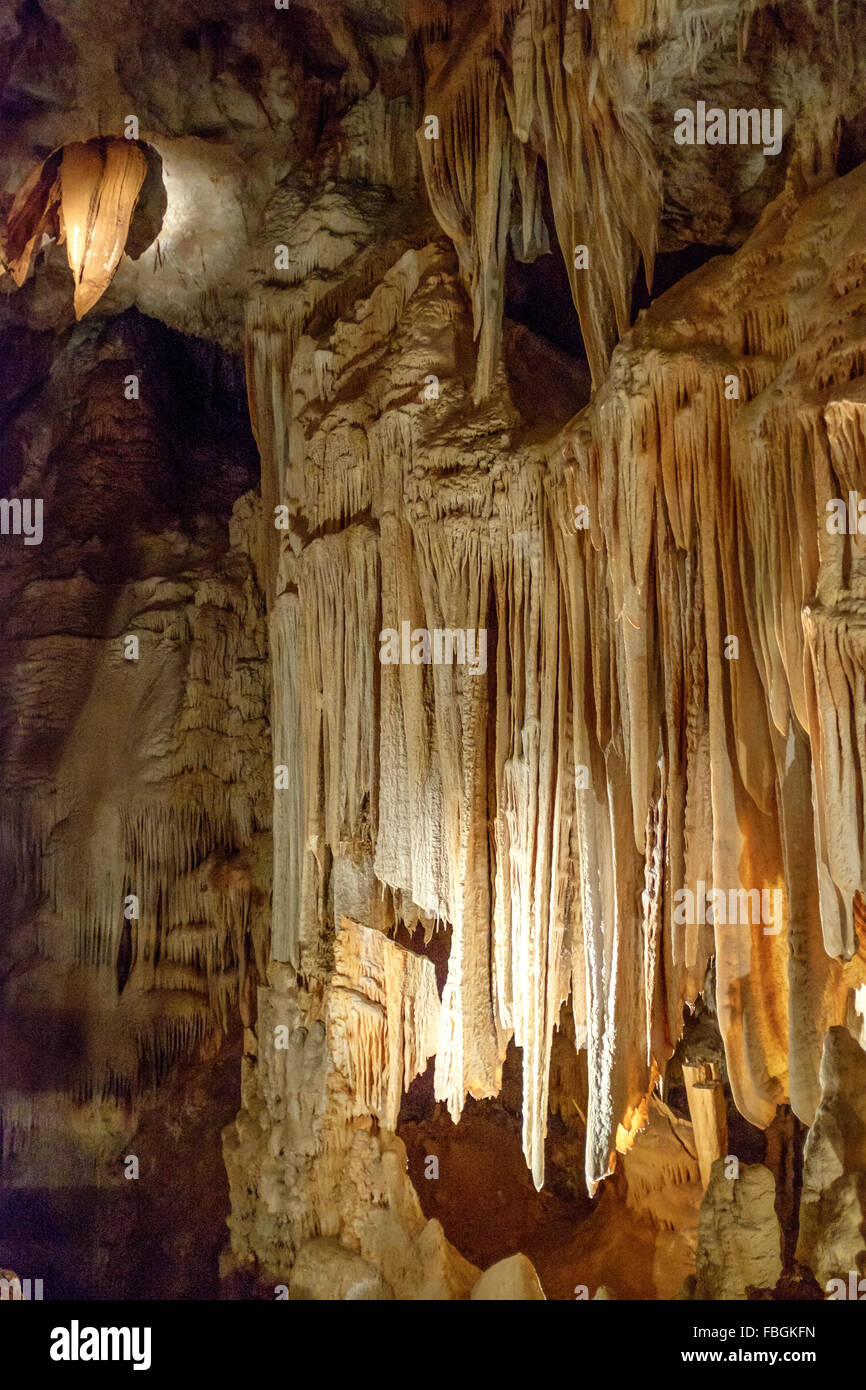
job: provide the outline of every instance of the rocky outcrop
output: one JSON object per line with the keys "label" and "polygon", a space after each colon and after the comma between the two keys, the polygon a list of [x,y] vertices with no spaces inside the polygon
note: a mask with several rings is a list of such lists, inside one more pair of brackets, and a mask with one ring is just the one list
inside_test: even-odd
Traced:
{"label": "rocky outcrop", "polygon": [[488,1301],[540,1301],[545,1299],[538,1276],[531,1262],[521,1253],[494,1264],[483,1274],[473,1288],[470,1296],[471,1300]]}
{"label": "rocky outcrop", "polygon": [[334,1239],[320,1238],[306,1243],[300,1248],[292,1270],[289,1292],[292,1301],[386,1301],[393,1298],[392,1292],[382,1280],[376,1267],[349,1251]]}
{"label": "rocky outcrop", "polygon": [[299,1252],[317,1235],[339,1239],[343,1248],[377,1270],[395,1298],[444,1300],[467,1297],[479,1274],[447,1241],[437,1220],[426,1220],[406,1171],[406,1152],[400,1140],[377,1125],[369,1113],[353,1115],[355,1073],[340,1070],[339,1060],[350,1056],[339,1048],[329,1048],[327,1024],[310,996],[298,990],[289,968],[271,963],[269,988],[259,991],[257,1034],[248,1036],[242,1083],[242,1111],[224,1135],[224,1152],[231,1192],[232,1268],[252,1275],[259,1285],[278,1285],[289,1279]]}
{"label": "rocky outcrop", "polygon": [[781,1237],[775,1209],[775,1184],[772,1173],[761,1165],[742,1166],[736,1176],[726,1177],[725,1161],[719,1158],[712,1166],[710,1181],[700,1209],[696,1270],[697,1279],[695,1297],[699,1299],[726,1300],[745,1299],[752,1290],[772,1290],[782,1274]]}
{"label": "rocky outcrop", "polygon": [[821,1063],[821,1100],[805,1146],[797,1258],[811,1270],[822,1289],[829,1293],[830,1280],[841,1279],[847,1289],[852,1270],[859,1279],[866,1254],[863,1223],[866,1218],[866,1054],[845,1028],[834,1028],[827,1033]]}

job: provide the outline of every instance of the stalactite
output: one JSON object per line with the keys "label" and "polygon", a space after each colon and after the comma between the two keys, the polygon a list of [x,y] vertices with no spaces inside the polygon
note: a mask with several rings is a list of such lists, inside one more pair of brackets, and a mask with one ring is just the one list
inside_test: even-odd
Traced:
{"label": "stalactite", "polygon": [[272,721],[274,765],[292,770],[288,786],[274,789],[273,826],[274,851],[272,953],[275,959],[299,965],[298,948],[303,855],[305,836],[303,778],[299,774],[303,758],[300,673],[300,626],[297,594],[283,593],[277,600],[271,612],[269,628],[273,675]]}
{"label": "stalactite", "polygon": [[77,318],[81,318],[102,295],[113,277],[125,245],[130,218],[146,173],[146,160],[140,149],[132,141],[112,140],[106,143],[104,154],[89,145],[75,143],[64,148],[60,168],[62,230],[66,235],[67,252],[75,283],[74,307]]}
{"label": "stalactite", "polygon": [[14,201],[7,223],[6,266],[19,286],[25,281],[44,235],[66,243],[68,261],[74,277],[74,310],[80,320],[101,297],[114,277],[126,242],[132,214],[147,171],[146,156],[135,141],[109,138],[68,144],[51,155],[25,182]]}
{"label": "stalactite", "polygon": [[[456,55],[443,63],[437,32],[421,19],[413,37],[426,65],[425,109],[439,121],[438,137],[419,131],[419,144],[428,192],[437,219],[454,244],[468,280],[479,347],[474,397],[483,399],[492,391],[503,309],[505,251],[515,179],[521,195],[524,254],[540,250],[536,207],[536,161],[542,156],[547,166],[557,234],[569,274],[594,381],[600,383],[613,345],[629,325],[631,288],[639,249],[651,281],[660,204],[660,179],[649,135],[648,106],[641,79],[605,43],[605,26],[551,0],[497,0],[489,26],[486,11],[458,15],[449,7],[449,52]],[[588,266],[580,264],[576,248],[593,244]]]}

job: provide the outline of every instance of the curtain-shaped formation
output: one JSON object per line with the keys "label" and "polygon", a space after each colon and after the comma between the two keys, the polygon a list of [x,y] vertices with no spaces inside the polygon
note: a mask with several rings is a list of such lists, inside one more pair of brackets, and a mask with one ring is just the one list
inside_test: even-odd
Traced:
{"label": "curtain-shaped formation", "polygon": [[[651,281],[661,197],[660,177],[650,135],[649,98],[641,66],[625,45],[612,47],[604,20],[558,0],[492,0],[492,4],[467,8],[448,2],[433,13],[420,7],[411,30],[424,74],[425,124],[417,134],[427,189],[438,222],[453,242],[470,289],[476,336],[479,340],[475,396],[480,401],[491,392],[500,340],[504,297],[506,240],[510,230],[518,258],[531,260],[548,248],[539,185],[539,159],[545,162],[556,232],[568,270],[594,383],[601,383],[614,342],[628,327],[632,286],[639,252]],[[656,15],[632,17],[635,43]]]}
{"label": "curtain-shaped formation", "polygon": [[343,917],[335,941],[335,969],[329,1001],[328,1036],[334,1062],[349,1082],[356,1115],[375,1114],[387,1129],[395,1129],[402,1095],[416,1075],[423,1072],[438,1043],[440,1006],[433,966],[429,961],[395,945],[381,933]]}
{"label": "curtain-shaped formation", "polygon": [[74,306],[76,318],[81,319],[104,294],[115,274],[126,243],[131,218],[147,171],[147,160],[141,147],[135,141],[111,137],[83,142],[74,142],[53,153],[32,173],[15,198],[6,226],[6,268],[19,286],[23,284],[45,236],[66,244],[67,256],[74,280]]}
{"label": "curtain-shaped formation", "polygon": [[[301,971],[318,969],[334,925],[329,904],[349,863],[368,885],[369,923],[387,932],[401,920],[450,927],[451,943],[436,1046],[435,1089],[456,1120],[466,1096],[495,1095],[509,1039],[523,1051],[524,1149],[536,1183],[542,1184],[552,1038],[568,998],[588,1077],[586,1178],[592,1188],[647,1122],[649,1098],[715,957],[716,1003],[734,1098],[745,1117],[764,1127],[785,1100],[808,1122],[817,1102],[821,1037],[858,1004],[842,977],[841,960],[853,953],[853,893],[862,890],[862,537],[825,526],[826,508],[864,486],[859,340],[863,268],[852,211],[866,205],[864,178],[856,173],[795,211],[783,202],[738,255],[713,263],[665,295],[627,336],[592,402],[558,437],[533,446],[513,442],[514,414],[501,385],[480,411],[462,377],[458,279],[437,247],[403,251],[370,299],[318,336],[298,336],[282,410],[292,442],[293,530],[281,544],[276,720],[301,788],[293,816],[301,842],[276,872],[301,875],[302,893],[282,883],[274,902],[298,923],[275,922],[275,942],[297,938]],[[428,658],[437,629],[485,636],[485,664]],[[388,349],[372,355],[365,320],[387,325]]]}

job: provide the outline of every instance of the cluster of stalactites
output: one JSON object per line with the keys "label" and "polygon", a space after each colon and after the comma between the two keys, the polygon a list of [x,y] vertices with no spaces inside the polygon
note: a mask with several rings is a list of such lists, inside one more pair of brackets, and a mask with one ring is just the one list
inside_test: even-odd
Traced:
{"label": "cluster of stalactites", "polygon": [[[640,258],[651,287],[664,195],[661,172],[670,155],[667,132],[658,129],[661,71],[667,100],[678,85],[688,93],[702,63],[708,90],[718,83],[719,53],[736,53],[743,81],[750,81],[746,52],[757,14],[772,10],[768,0],[715,0],[697,7],[670,0],[629,0],[629,4],[572,4],[570,0],[493,0],[485,6],[463,6],[459,0],[438,0],[437,5],[409,5],[407,24],[421,74],[424,121],[417,132],[422,167],[433,213],[455,246],[471,298],[478,349],[475,400],[485,399],[493,388],[501,332],[507,242],[517,260],[531,261],[549,249],[543,197],[549,196],[555,233],[568,271],[594,387],[601,385],[614,347],[630,325],[632,289]],[[821,100],[802,102],[794,120],[785,119],[789,164],[803,188],[816,187],[835,172],[842,122],[859,112],[861,81],[854,51],[842,50],[837,71],[822,77]],[[839,6],[828,16],[817,3],[801,15],[804,52],[839,42]],[[803,91],[814,79],[804,64]]]}
{"label": "cluster of stalactites", "polygon": [[[249,315],[249,397],[264,464],[265,517],[283,503],[288,531],[271,530],[275,748],[295,774],[275,798],[274,954],[328,983],[336,901],[368,884],[370,914],[346,913],[372,927],[386,893],[451,927],[450,956],[437,1027],[434,1091],[457,1120],[466,1097],[496,1095],[510,1039],[523,1051],[524,1149],[536,1183],[542,1184],[552,1039],[570,997],[576,1045],[587,1054],[587,1182],[598,1182],[647,1122],[647,1102],[715,956],[718,1016],[735,1100],[746,1118],[765,1126],[785,1099],[808,1122],[816,1107],[821,1037],[852,1005],[837,959],[855,950],[850,897],[862,883],[858,722],[859,540],[825,536],[821,505],[862,482],[858,320],[863,266],[854,229],[862,196],[856,180],[795,218],[788,202],[766,217],[745,247],[660,300],[604,365],[627,320],[627,294],[638,246],[651,260],[659,186],[639,114],[624,124],[613,48],[582,11],[538,1],[496,9],[495,43],[476,12],[442,2],[415,34],[426,69],[425,109],[439,118],[439,140],[420,141],[435,212],[455,245],[482,341],[475,404],[464,393],[460,294],[439,249],[399,247],[373,289],[342,277],[313,328],[305,286],[270,287]],[[585,309],[597,388],[593,403],[553,444],[533,450],[511,444],[513,413],[494,365],[512,184],[523,179],[521,249],[537,250],[543,236],[533,159],[547,160],[562,246],[587,241],[580,218],[593,218],[598,255]],[[487,669],[379,663],[380,631],[420,628],[487,629]],[[381,1017],[370,1009],[355,1045],[385,1057]],[[703,900],[718,889],[746,918],[711,921]],[[353,1064],[367,1098],[384,1094],[359,1055]],[[692,912],[676,912],[681,892],[692,895]]]}
{"label": "cluster of stalactites", "polygon": [[548,248],[538,176],[539,159],[546,163],[556,233],[566,262],[594,383],[602,381],[612,347],[629,325],[631,290],[640,253],[651,281],[661,196],[660,177],[649,131],[644,75],[605,42],[606,26],[594,15],[548,0],[497,0],[491,9],[442,4],[433,20],[420,17],[413,37],[425,72],[424,111],[439,124],[419,131],[422,165],[434,214],[455,245],[470,290],[479,348],[475,395],[479,401],[491,391],[501,329],[508,236],[519,259],[532,260]]}

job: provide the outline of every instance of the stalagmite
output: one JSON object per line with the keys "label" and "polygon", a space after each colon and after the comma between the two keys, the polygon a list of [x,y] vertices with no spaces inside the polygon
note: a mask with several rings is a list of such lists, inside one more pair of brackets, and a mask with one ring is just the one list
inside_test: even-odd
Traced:
{"label": "stalagmite", "polygon": [[535,1270],[526,1256],[519,1254],[501,1261],[487,1270],[473,1288],[470,1298],[474,1301],[543,1301],[545,1297]]}
{"label": "stalagmite", "polygon": [[834,1293],[830,1281],[842,1279],[845,1291],[840,1295],[847,1298],[849,1270],[859,1272],[863,1246],[863,1223],[866,1206],[866,1109],[863,1085],[866,1074],[866,1054],[845,1028],[838,1027],[827,1031],[821,1064],[822,1093],[817,1115],[806,1140],[797,1257],[809,1266],[826,1296]]}
{"label": "stalagmite", "polygon": [[773,1289],[782,1271],[780,1230],[774,1207],[775,1190],[772,1173],[761,1165],[743,1166],[737,1178],[727,1178],[723,1160],[717,1160],[712,1168],[711,1178],[700,1210],[696,1297],[701,1299],[742,1300],[754,1289]]}
{"label": "stalagmite", "polygon": [[725,1097],[717,1067],[713,1064],[696,1064],[690,1065],[683,1063],[683,1070],[701,1175],[702,1184],[706,1190],[710,1180],[710,1173],[713,1162],[727,1153],[727,1126]]}

